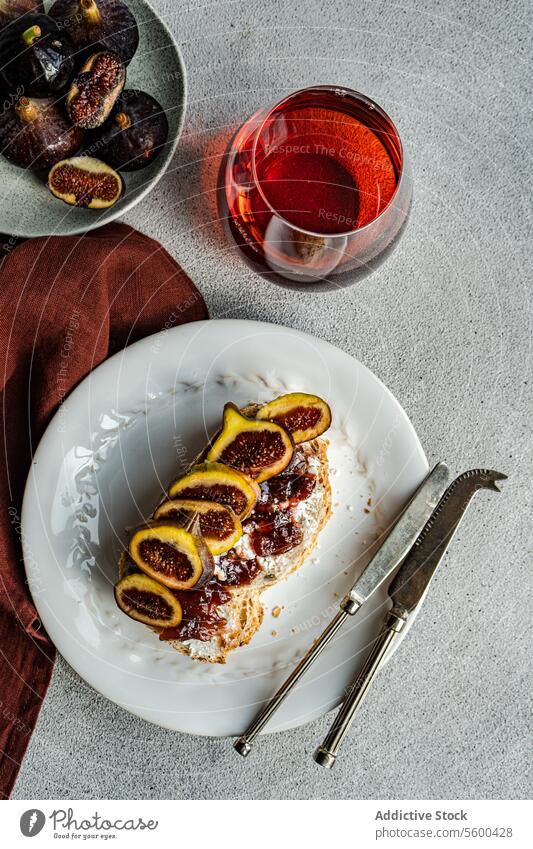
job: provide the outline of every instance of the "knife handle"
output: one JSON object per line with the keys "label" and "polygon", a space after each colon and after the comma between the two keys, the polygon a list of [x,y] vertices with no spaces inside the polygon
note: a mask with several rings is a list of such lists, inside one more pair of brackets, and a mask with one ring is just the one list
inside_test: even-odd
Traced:
{"label": "knife handle", "polygon": [[347,733],[354,719],[356,713],[363,701],[379,669],[383,659],[387,651],[407,622],[407,615],[405,611],[393,608],[390,612],[383,628],[372,648],[359,675],[348,689],[346,697],[329,732],[321,745],[315,751],[313,757],[318,764],[326,768],[331,769],[335,763],[339,747]]}
{"label": "knife handle", "polygon": [[244,757],[248,755],[256,738],[272,716],[292,690],[298,681],[305,673],[340,629],[348,615],[355,615],[361,604],[349,594],[342,601],[339,611],[293,671],[255,719],[251,723],[244,734],[234,743],[235,750]]}

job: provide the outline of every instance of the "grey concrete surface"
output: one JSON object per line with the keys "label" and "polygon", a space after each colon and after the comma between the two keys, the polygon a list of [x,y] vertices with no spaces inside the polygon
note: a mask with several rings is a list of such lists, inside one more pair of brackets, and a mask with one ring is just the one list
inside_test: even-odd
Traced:
{"label": "grey concrete surface", "polygon": [[[218,0],[188,4],[179,0],[154,0],[182,47],[188,73],[190,99],[183,137],[171,169],[148,198],[126,220],[160,240],[181,263],[204,293],[213,316],[244,317],[282,323],[317,334],[361,359],[387,384],[409,413],[431,461],[444,456],[455,471],[482,464],[503,470],[510,475],[503,495],[476,501],[415,627],[368,699],[332,774],[319,769],[309,755],[331,720],[328,716],[296,731],[265,738],[249,762],[235,757],[230,743],[169,733],[127,714],[92,691],[60,658],[15,789],[14,798],[522,798],[531,794],[527,768],[530,668],[528,645],[531,524],[531,371],[529,294],[531,277],[531,30],[525,1],[468,3],[373,0]],[[416,179],[412,215],[399,248],[375,274],[350,289],[323,294],[287,291],[254,275],[227,245],[217,218],[213,189],[220,152],[234,128],[258,107],[306,84],[336,82],[368,92],[395,118],[411,152]]]}

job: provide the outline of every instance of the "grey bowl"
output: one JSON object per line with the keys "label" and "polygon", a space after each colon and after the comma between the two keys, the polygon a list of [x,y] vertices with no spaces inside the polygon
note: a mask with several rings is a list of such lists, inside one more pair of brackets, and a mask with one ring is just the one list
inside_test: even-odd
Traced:
{"label": "grey bowl", "polygon": [[152,7],[144,0],[126,0],[136,18],[140,34],[139,47],[127,70],[126,88],[138,88],[146,91],[157,99],[166,111],[169,124],[169,136],[164,149],[153,163],[137,172],[123,174],[126,186],[123,196],[113,207],[101,211],[72,207],[53,197],[46,186],[46,175],[38,174],[16,167],[0,156],[0,232],[16,236],[27,237],[76,234],[88,231],[116,219],[138,203],[154,187],[165,171],[172,157],[180,136],[186,107],[186,74],[180,51],[170,31]]}

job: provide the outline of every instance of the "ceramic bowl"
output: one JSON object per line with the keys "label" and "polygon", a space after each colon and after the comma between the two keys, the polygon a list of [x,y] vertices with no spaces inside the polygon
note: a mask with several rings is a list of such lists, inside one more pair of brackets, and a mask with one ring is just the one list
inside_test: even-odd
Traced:
{"label": "ceramic bowl", "polygon": [[[184,64],[178,47],[170,31],[152,7],[144,0],[128,0],[128,5],[135,16],[139,27],[140,40],[138,49],[127,69],[126,88],[142,89],[156,98],[165,109],[169,123],[169,135],[164,149],[153,163],[138,172],[124,173],[126,187],[123,196],[113,207],[101,211],[72,207],[53,197],[46,187],[46,174],[35,173],[16,167],[0,156],[0,232],[14,236],[29,237],[48,235],[65,235],[86,232],[120,217],[139,202],[154,187],[168,166],[178,142],[183,122],[186,104],[186,78]],[[47,10],[52,3],[45,3]]]}

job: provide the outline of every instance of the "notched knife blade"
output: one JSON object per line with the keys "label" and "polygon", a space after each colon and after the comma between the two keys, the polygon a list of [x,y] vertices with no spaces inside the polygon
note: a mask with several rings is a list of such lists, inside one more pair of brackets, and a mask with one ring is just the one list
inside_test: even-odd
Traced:
{"label": "notched knife blade", "polygon": [[491,470],[475,469],[463,473],[454,480],[442,497],[391,584],[389,594],[393,601],[395,608],[401,608],[407,613],[411,612],[421,599],[454,536],[474,494],[481,489],[488,489],[501,492],[495,481],[507,479],[507,475]]}

